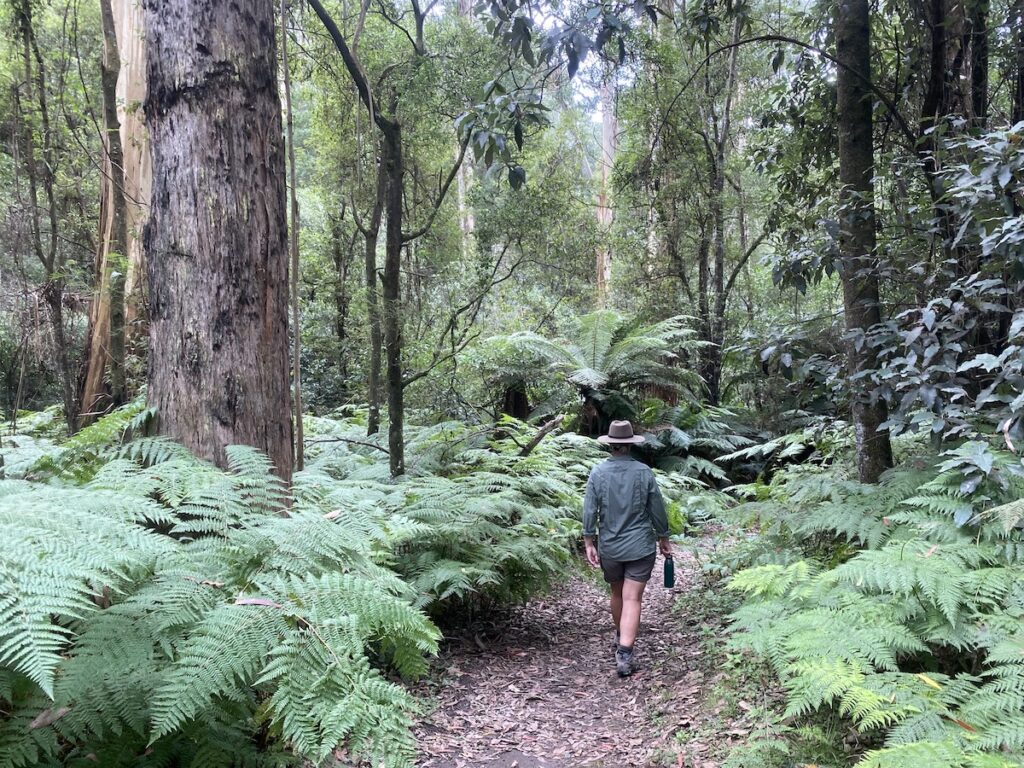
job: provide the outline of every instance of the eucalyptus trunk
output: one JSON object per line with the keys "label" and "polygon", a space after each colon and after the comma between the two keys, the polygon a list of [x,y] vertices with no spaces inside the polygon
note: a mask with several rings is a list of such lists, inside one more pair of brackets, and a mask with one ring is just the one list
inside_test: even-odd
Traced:
{"label": "eucalyptus trunk", "polygon": [[267,453],[281,478],[290,480],[293,468],[288,345],[288,264],[283,133],[275,47],[275,10],[273,0],[230,3],[219,0],[144,0],[147,33],[148,91],[145,107],[153,150],[154,180],[151,216],[146,229],[150,307],[149,401],[158,409],[159,431],[185,444],[198,455],[224,466],[228,444],[249,444]]}
{"label": "eucalyptus trunk", "polygon": [[881,426],[887,419],[887,406],[870,387],[868,374],[876,365],[875,353],[863,337],[867,330],[881,321],[880,293],[877,269],[873,182],[872,103],[870,85],[870,22],[868,0],[839,0],[835,25],[837,61],[837,113],[842,215],[840,242],[840,253],[846,327],[853,339],[849,343],[848,354],[853,393],[852,414],[854,424],[859,475],[862,482],[876,483],[884,471],[893,465],[889,432]]}
{"label": "eucalyptus trunk", "polygon": [[287,165],[288,165],[291,221],[289,233],[289,245],[291,268],[291,290],[293,347],[292,364],[294,435],[294,465],[297,472],[304,468],[304,438],[303,423],[301,349],[301,323],[299,285],[300,262],[299,257],[300,210],[297,192],[297,177],[294,148],[294,136],[290,70],[287,35],[287,0],[280,0],[281,37],[281,49],[286,127]]}
{"label": "eucalyptus trunk", "polygon": [[117,87],[121,66],[115,21],[110,0],[100,0],[104,45],[101,66],[101,82],[105,157],[101,196],[101,230],[95,268],[96,288],[94,292],[86,354],[86,366],[81,397],[80,425],[88,424],[97,416],[126,402],[125,359],[125,277],[127,266],[128,217],[124,178],[124,156],[118,107]]}

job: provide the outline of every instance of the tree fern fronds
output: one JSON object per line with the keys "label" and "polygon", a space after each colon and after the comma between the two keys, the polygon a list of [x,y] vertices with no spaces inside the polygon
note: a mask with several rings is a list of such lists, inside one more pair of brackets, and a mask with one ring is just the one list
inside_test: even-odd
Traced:
{"label": "tree fern fronds", "polygon": [[232,445],[225,448],[228,464],[237,488],[242,492],[242,500],[250,509],[262,511],[268,514],[280,513],[289,495],[284,484],[274,473],[272,464],[266,454],[247,446],[238,446]]}
{"label": "tree fern fronds", "polygon": [[1021,764],[1011,758],[971,751],[967,751],[952,739],[935,741],[919,741],[894,746],[868,752],[863,760],[857,763],[858,768],[1015,768]]}
{"label": "tree fern fronds", "polygon": [[[979,567],[984,561],[984,554],[979,548],[963,543],[933,544],[926,541],[912,541],[903,543],[890,543],[880,550],[866,551],[836,569],[837,576],[843,581],[866,591],[893,593],[904,596],[919,594],[936,606],[951,624],[956,624],[966,603],[971,585],[970,578],[965,576],[965,569]],[[972,585],[980,588],[980,580]]]}
{"label": "tree fern fronds", "polygon": [[235,698],[239,691],[254,682],[277,638],[287,630],[286,618],[280,611],[243,603],[222,605],[206,615],[177,650],[177,657],[157,687],[152,700],[152,728],[150,744],[173,731],[212,706],[215,697]]}
{"label": "tree fern fronds", "polygon": [[817,565],[802,560],[787,566],[767,565],[743,570],[733,576],[728,588],[761,598],[768,597],[781,597],[787,595],[796,587],[806,585],[818,572]]}
{"label": "tree fern fronds", "polygon": [[352,655],[343,629],[336,623],[316,631],[311,630],[294,633],[274,649],[271,661],[261,682],[276,682],[276,688],[269,701],[271,715],[286,737],[300,752],[320,761],[327,757],[338,743],[348,743],[354,753],[371,759],[376,764],[399,767],[411,765],[414,744],[408,731],[408,712],[414,708],[414,701],[401,688],[386,682],[371,668],[361,654]]}
{"label": "tree fern fronds", "polygon": [[184,446],[166,437],[142,437],[131,441],[113,453],[114,457],[129,458],[139,462],[145,466],[150,466],[175,459],[196,462],[196,460]]}
{"label": "tree fern fronds", "polygon": [[616,333],[624,321],[623,317],[613,310],[602,310],[579,317],[579,326],[578,345],[581,353],[580,358],[584,365],[593,368],[599,368],[611,346]]}
{"label": "tree fern fronds", "polygon": [[49,764],[48,758],[58,753],[60,748],[58,734],[51,728],[33,727],[33,723],[39,724],[42,718],[57,718],[61,713],[33,682],[16,673],[0,668],[0,707],[4,711],[0,721],[0,765],[16,768],[26,768]]}
{"label": "tree fern fronds", "polygon": [[98,583],[115,589],[135,571],[147,568],[158,555],[169,550],[169,543],[131,523],[130,519],[139,515],[138,505],[123,499],[113,505],[108,494],[47,488],[25,493],[0,497],[0,539],[5,543],[0,555],[0,664],[25,674],[52,697],[54,672],[61,659],[61,651],[72,635],[68,620],[81,618],[98,608],[94,598]]}
{"label": "tree fern fronds", "polygon": [[1024,523],[1024,498],[990,508],[986,510],[982,513],[982,518],[996,521],[1001,524],[1005,532],[1009,533],[1015,529],[1021,528]]}

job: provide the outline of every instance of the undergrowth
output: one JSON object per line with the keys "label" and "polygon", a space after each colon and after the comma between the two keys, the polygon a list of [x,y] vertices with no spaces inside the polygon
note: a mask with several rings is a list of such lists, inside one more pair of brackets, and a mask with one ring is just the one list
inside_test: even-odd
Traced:
{"label": "undergrowth", "polygon": [[[351,419],[307,419],[310,442],[305,470],[295,474],[291,490],[281,487],[264,456],[245,447],[229,447],[230,467],[224,471],[196,459],[173,441],[144,436],[152,413],[138,401],[65,440],[5,437],[6,475],[0,484],[0,765],[185,766],[330,764],[341,747],[350,758],[385,766],[411,766],[416,750],[408,727],[417,703],[400,682],[423,674],[441,636],[433,620],[474,607],[525,600],[565,574],[579,530],[580,490],[601,452],[592,441],[572,435],[552,435],[527,451],[536,428],[510,420],[489,431],[447,424],[409,429],[408,476],[395,482],[388,477],[386,449]],[[692,482],[661,476],[678,525],[682,525]]]}
{"label": "undergrowth", "polygon": [[[905,441],[902,461],[877,487],[860,484],[846,462],[792,467],[764,481],[734,489],[745,501],[723,515],[732,542],[708,568],[712,576],[729,575],[728,586],[745,600],[732,616],[730,649],[753,653],[771,665],[785,692],[786,704],[779,721],[787,728],[798,722],[813,724],[837,717],[847,724],[847,744],[859,758],[857,765],[874,768],[1006,767],[1024,764],[1024,530],[1024,473],[1019,456],[980,442],[966,442],[937,456],[925,444]],[[773,749],[778,759],[779,741],[764,746],[765,765]]]}

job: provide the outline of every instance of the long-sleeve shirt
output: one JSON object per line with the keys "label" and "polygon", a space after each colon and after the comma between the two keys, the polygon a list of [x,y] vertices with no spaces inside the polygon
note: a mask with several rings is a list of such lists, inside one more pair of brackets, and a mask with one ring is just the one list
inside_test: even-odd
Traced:
{"label": "long-sleeve shirt", "polygon": [[646,465],[627,456],[613,456],[594,467],[589,477],[584,498],[583,536],[597,536],[599,554],[611,560],[630,561],[645,558],[656,551],[656,538],[669,536],[667,516],[663,500],[653,472]]}

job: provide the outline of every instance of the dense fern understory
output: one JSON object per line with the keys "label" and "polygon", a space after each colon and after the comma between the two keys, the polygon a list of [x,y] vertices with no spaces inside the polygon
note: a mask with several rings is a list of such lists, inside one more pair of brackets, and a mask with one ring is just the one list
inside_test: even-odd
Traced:
{"label": "dense fern understory", "polygon": [[[550,437],[528,452],[522,450],[536,429],[510,420],[496,432],[452,423],[416,429],[409,434],[409,477],[395,483],[388,476],[387,457],[356,421],[309,418],[308,468],[295,476],[290,494],[276,482],[264,457],[248,448],[231,447],[228,472],[198,461],[173,442],[140,436],[152,414],[137,403],[96,423],[60,446],[48,439],[45,416],[22,421],[29,432],[5,438],[6,478],[0,482],[0,596],[0,765],[206,766],[329,763],[338,748],[377,765],[410,765],[416,748],[407,729],[417,703],[400,683],[424,674],[441,634],[431,619],[479,606],[525,600],[565,574],[578,530],[580,488],[601,452],[593,441],[570,434]],[[662,477],[670,499],[679,497],[685,483]]]}
{"label": "dense fern understory", "polygon": [[[785,709],[735,765],[783,766],[791,764],[792,745],[827,731],[851,734],[855,744],[850,761],[866,768],[1005,768],[1024,764],[1024,529],[1024,474],[1019,456],[981,442],[966,442],[937,454],[919,438],[902,437],[900,461],[879,486],[862,485],[831,434],[815,457],[821,462],[790,467],[766,481],[734,488],[743,501],[722,515],[730,542],[709,564],[744,601],[733,617],[730,647],[766,660],[785,691]],[[771,449],[785,449],[786,440]]]}
{"label": "dense fern understory", "polygon": [[[228,472],[197,461],[173,442],[141,436],[152,414],[136,402],[60,444],[50,433],[46,414],[23,417],[18,434],[4,438],[5,478],[0,483],[0,596],[0,765],[334,765],[337,754],[400,767],[416,760],[409,719],[420,705],[401,683],[424,674],[447,618],[524,600],[554,585],[572,564],[582,485],[601,452],[594,441],[570,433],[550,436],[531,448],[537,428],[510,419],[490,428],[448,423],[410,429],[407,478],[390,480],[385,447],[366,435],[359,413],[340,419],[307,417],[308,461],[289,494],[275,481],[264,458],[246,447],[231,448]],[[659,474],[675,530],[712,520],[721,531],[706,572],[743,600],[733,617],[730,652],[763,658],[779,681],[786,703],[728,766],[786,766],[812,742],[834,747],[812,756],[822,765],[999,767],[1020,765],[1024,759],[1024,483],[1019,456],[977,441],[936,450],[912,436],[901,437],[899,463],[879,487],[858,484],[849,457],[849,430],[840,423],[811,423],[801,432],[754,445],[736,433],[733,413],[652,410],[648,459],[672,471]],[[742,475],[759,466],[759,480],[721,492],[725,467]],[[835,761],[836,733],[857,735],[844,760]]]}

